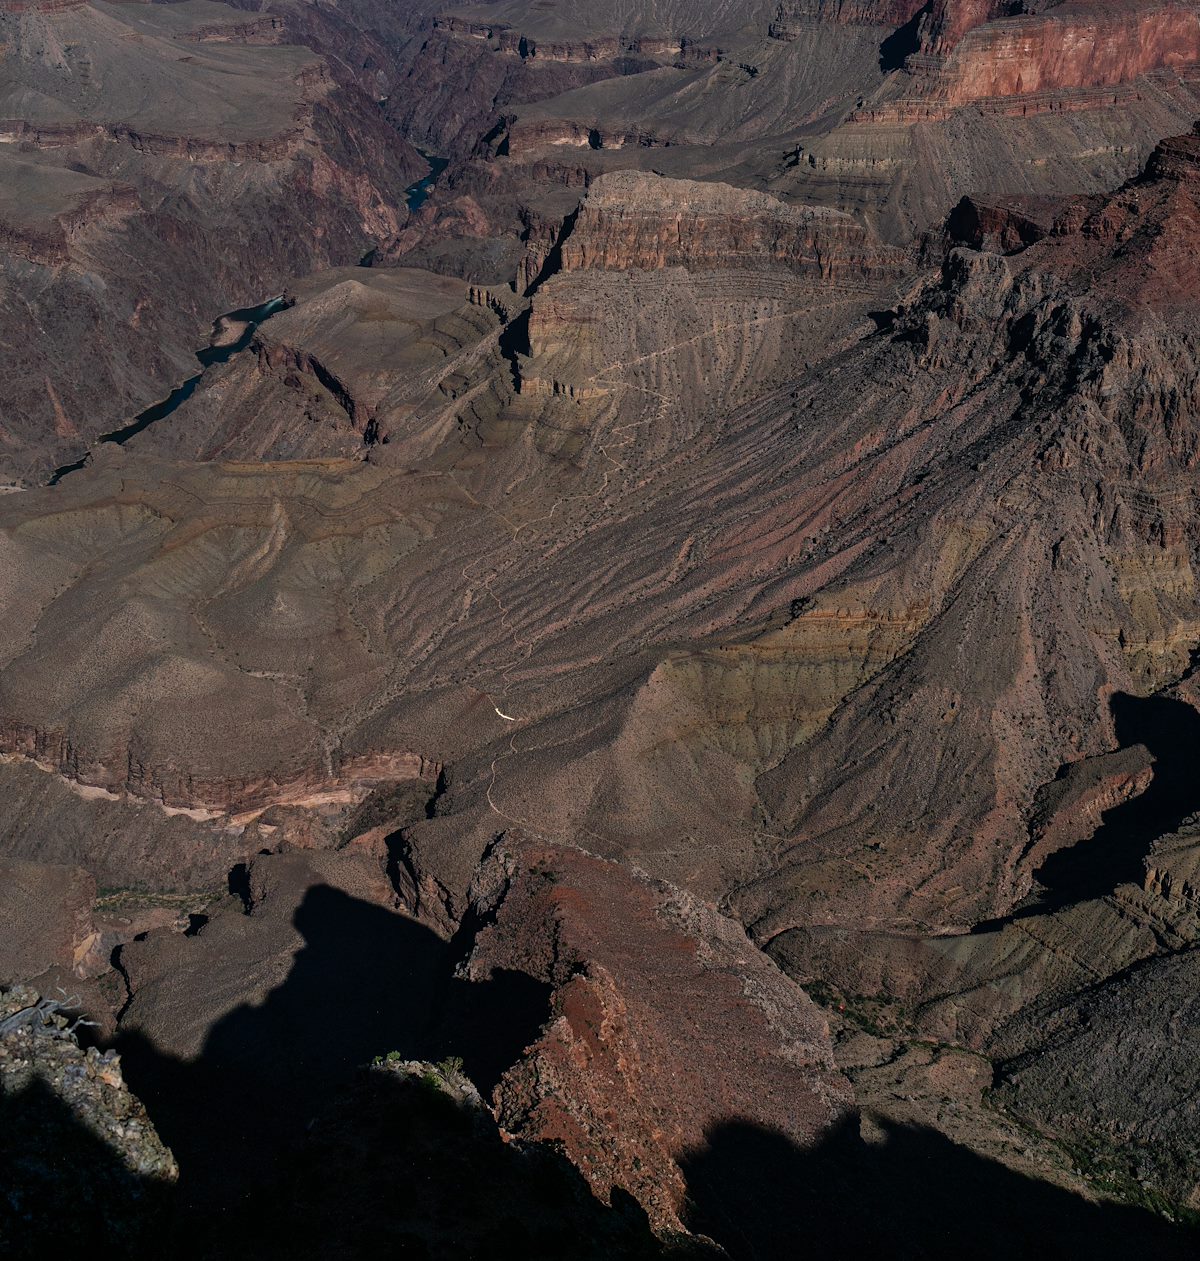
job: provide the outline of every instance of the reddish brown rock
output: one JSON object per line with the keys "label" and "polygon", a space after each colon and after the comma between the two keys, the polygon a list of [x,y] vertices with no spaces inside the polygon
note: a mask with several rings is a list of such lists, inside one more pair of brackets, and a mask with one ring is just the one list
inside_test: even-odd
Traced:
{"label": "reddish brown rock", "polygon": [[664,180],[631,172],[607,174],[590,185],[574,227],[561,246],[562,270],[569,272],[587,269],[652,271],[682,266],[692,271],[779,267],[835,282],[845,279],[868,281],[898,274],[904,260],[901,252],[878,243],[851,215],[821,208],[791,205],[773,197],[714,183]]}
{"label": "reddish brown rock", "polygon": [[1116,0],[1075,0],[1029,16],[1011,16],[1013,6],[994,0],[977,0],[956,4],[951,0],[941,0],[921,25],[922,56],[909,59],[908,67],[921,73],[933,72],[939,84],[935,92],[953,105],[979,99],[1063,92],[1127,83],[1160,67],[1180,68],[1200,62],[1200,11],[1186,0],[1144,6],[1124,4]]}
{"label": "reddish brown rock", "polygon": [[825,1021],[806,995],[751,946],[740,926],[682,891],[573,849],[528,844],[495,853],[478,878],[480,910],[497,918],[480,934],[465,971],[478,982],[502,969],[519,969],[554,987],[545,1031],[497,1087],[496,1104],[501,1125],[516,1137],[557,1145],[578,1166],[603,1201],[620,1186],[640,1201],[656,1230],[679,1228],[686,1187],[678,1163],[688,1151],[702,1148],[709,1130],[728,1117],[775,1128],[803,1147],[813,1145],[851,1109],[851,1093],[833,1065]]}

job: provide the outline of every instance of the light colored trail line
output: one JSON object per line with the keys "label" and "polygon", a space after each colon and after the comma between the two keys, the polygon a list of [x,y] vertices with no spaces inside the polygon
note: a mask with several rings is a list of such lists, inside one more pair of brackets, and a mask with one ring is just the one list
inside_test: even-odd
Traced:
{"label": "light colored trail line", "polygon": [[[598,499],[602,506],[610,501],[610,487],[620,474],[629,472],[628,466],[614,456],[613,451],[627,451],[638,440],[633,431],[665,421],[671,408],[680,401],[660,391],[628,381],[606,379],[605,368],[590,378],[599,384],[645,395],[658,401],[651,415],[614,427],[603,441],[595,438],[593,449],[607,464],[599,486],[591,493],[584,491],[557,498],[544,515],[518,525],[468,492],[451,473],[447,475],[465,497],[504,524],[510,534],[501,554],[532,526],[548,524],[565,504],[576,499]],[[474,594],[485,591],[500,612],[500,622],[517,652],[513,660],[499,672],[499,697],[502,702],[512,673],[529,660],[543,635],[527,638],[521,635],[512,623],[510,611],[491,586],[501,575],[501,570],[496,564],[484,578],[468,573],[479,563],[478,558],[462,567],[462,578],[467,585],[468,610],[474,607]],[[516,743],[519,730],[510,731],[507,746],[492,758],[485,797],[490,810],[508,825],[520,827],[542,840],[575,843],[563,830],[551,835],[530,821],[510,814],[496,803],[495,796],[499,765],[521,751]],[[498,717],[509,723],[522,723],[524,719],[505,712],[490,693],[483,692]],[[606,838],[581,823],[571,829],[574,836],[585,835],[603,844]],[[765,406],[771,398],[782,395],[790,385],[758,400],[758,406]]]}

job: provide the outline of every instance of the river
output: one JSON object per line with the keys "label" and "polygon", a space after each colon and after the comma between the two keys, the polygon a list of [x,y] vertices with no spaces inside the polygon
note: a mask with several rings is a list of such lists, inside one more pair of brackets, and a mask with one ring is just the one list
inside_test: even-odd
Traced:
{"label": "river", "polygon": [[447,166],[449,159],[418,150],[423,158],[430,164],[431,170],[426,176],[409,187],[406,191],[406,202],[410,213],[418,210],[426,202],[434,186]]}
{"label": "river", "polygon": [[[214,330],[227,323],[246,326],[234,342],[218,345],[212,344],[195,353],[201,370],[188,378],[164,399],[143,410],[127,425],[100,436],[97,443],[113,443],[121,445],[137,434],[171,414],[192,396],[207,370],[214,365],[224,364],[250,346],[258,326],[289,304],[285,297],[279,296],[253,307],[228,312],[214,323]],[[417,210],[425,203],[438,179],[448,164],[448,159],[420,151],[431,167],[428,174],[407,188],[405,195],[409,212]],[[83,468],[89,463],[92,453],[91,448],[76,461],[58,467],[47,484],[54,487],[67,475]]]}
{"label": "river", "polygon": [[[164,399],[143,410],[127,425],[100,436],[98,443],[123,444],[136,434],[169,415],[191,397],[208,368],[228,362],[232,357],[248,348],[259,325],[289,304],[287,299],[280,295],[254,307],[239,309],[228,313],[214,324],[214,330],[225,322],[245,326],[238,338],[226,344],[208,346],[197,352],[196,357],[201,366],[200,370],[177,387]],[[47,485],[54,486],[65,476],[86,466],[92,454],[90,449],[79,459],[56,470]]]}

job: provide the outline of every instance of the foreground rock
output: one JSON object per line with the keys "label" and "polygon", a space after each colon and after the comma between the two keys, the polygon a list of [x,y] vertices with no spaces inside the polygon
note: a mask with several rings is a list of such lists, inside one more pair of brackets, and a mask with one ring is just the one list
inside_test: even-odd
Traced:
{"label": "foreground rock", "polygon": [[482,931],[463,972],[477,982],[517,969],[549,986],[549,1016],[541,1035],[496,1087],[497,1114],[507,1133],[551,1145],[566,1154],[604,1201],[626,1192],[640,1203],[657,1232],[681,1229],[688,1191],[681,1165],[731,1116],[748,1126],[766,1127],[801,1147],[814,1146],[851,1112],[852,1094],[834,1067],[826,1022],[806,995],[749,944],[741,927],[689,895],[578,851],[529,845],[495,852],[478,876],[475,914],[492,923]]}
{"label": "foreground rock", "polygon": [[75,1032],[78,1015],[69,999],[51,1000],[24,986],[0,991],[0,1243],[9,1257],[33,1257],[53,1247],[98,1247],[113,1255],[130,1255],[140,1247],[152,1246],[160,1221],[159,1212],[179,1172],[174,1157],[163,1144],[140,1101],[127,1088],[117,1053],[80,1048]]}
{"label": "foreground rock", "polygon": [[[436,1198],[462,1195],[456,1166],[479,1161],[506,1185],[527,1175],[534,1183],[519,1196],[526,1228],[556,1240],[575,1218],[600,1240],[626,1236],[649,1254],[690,1234],[686,1164],[731,1115],[804,1148],[817,1147],[852,1111],[851,1091],[835,1069],[825,1021],[801,990],[750,945],[739,925],[679,890],[575,850],[513,841],[498,847],[478,876],[469,921],[449,943],[397,906],[378,866],[364,853],[272,855],[256,858],[246,881],[247,907],[225,905],[190,937],[162,929],[122,948],[119,965],[130,991],[117,1038],[133,1079],[180,1158],[182,1174],[169,1231],[206,1233],[213,1215],[245,1212],[265,1239],[288,1222],[261,1209],[283,1162],[327,1169],[326,1146],[362,1156],[334,1161],[344,1178],[297,1194],[314,1232],[329,1242],[350,1237],[342,1195],[380,1237],[433,1231],[432,1256],[501,1228],[505,1197],[485,1187],[476,1213],[458,1208],[441,1223],[424,1197],[371,1205],[381,1179],[405,1181],[410,1162],[432,1161],[427,1190]],[[452,1123],[446,1133],[428,1134],[422,1109],[400,1148],[377,1137],[420,1103],[425,1069],[404,1066],[411,1059],[436,1060],[455,1107],[438,1103]],[[336,988],[345,1018],[313,1022],[311,1012]],[[210,1117],[232,1088],[244,1101],[237,1115],[214,1127]],[[355,1072],[376,1057],[404,1082]],[[329,1100],[348,1088],[350,1103],[333,1107]]]}
{"label": "foreground rock", "polygon": [[382,1056],[316,1118],[281,1187],[287,1218],[264,1223],[261,1214],[248,1214],[245,1229],[259,1256],[323,1258],[351,1246],[424,1257],[503,1256],[540,1257],[713,1259],[726,1255],[720,1249],[682,1234],[663,1241],[655,1236],[633,1199],[618,1195],[610,1207],[595,1199],[584,1180],[562,1155],[537,1144],[514,1142],[502,1133],[475,1088],[452,1059],[437,1063],[407,1060],[397,1054]]}

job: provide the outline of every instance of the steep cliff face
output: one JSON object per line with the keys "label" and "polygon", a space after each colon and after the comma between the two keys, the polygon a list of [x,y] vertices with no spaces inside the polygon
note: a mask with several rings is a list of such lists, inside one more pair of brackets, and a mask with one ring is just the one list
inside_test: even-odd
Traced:
{"label": "steep cliff face", "polygon": [[720,184],[658,179],[629,171],[602,177],[591,186],[573,229],[561,246],[562,269],[567,272],[589,269],[619,271],[685,267],[690,271],[758,269],[776,271],[780,268],[831,282],[865,282],[898,274],[903,255],[874,241],[858,221],[844,212],[786,204],[771,196]]}
{"label": "steep cliff face", "polygon": [[1175,69],[1200,63],[1200,11],[1188,3],[1167,3],[1144,6],[1074,3],[1051,7],[1037,15],[1007,16],[1012,10],[1004,5],[941,5],[922,23],[922,56],[908,59],[909,68],[932,78],[931,90],[954,106],[978,99],[1044,95],[1125,84],[1161,67]]}
{"label": "steep cliff face", "polygon": [[[521,272],[535,277],[527,355],[517,359],[518,384],[523,395],[563,393],[594,408],[623,411],[633,421],[648,396],[662,399],[662,415],[674,406],[666,391],[676,388],[682,406],[701,405],[695,393],[708,393],[708,405],[753,397],[787,350],[811,360],[867,300],[896,280],[905,262],[904,252],[884,245],[848,213],[787,204],[771,196],[716,183],[670,180],[629,171],[598,177],[556,237],[533,241]],[[659,441],[672,442],[668,425],[628,454],[641,462]]]}
{"label": "steep cliff face", "polygon": [[966,33],[977,27],[1000,18],[1023,14],[1038,6],[1027,6],[1020,0],[934,0],[922,14],[918,30],[919,45],[923,52],[942,56],[954,48]]}
{"label": "steep cliff face", "polygon": [[925,6],[922,0],[781,0],[769,29],[769,37],[787,41],[798,39],[807,25],[823,22],[896,28],[906,26]]}

